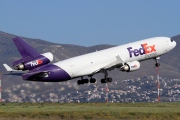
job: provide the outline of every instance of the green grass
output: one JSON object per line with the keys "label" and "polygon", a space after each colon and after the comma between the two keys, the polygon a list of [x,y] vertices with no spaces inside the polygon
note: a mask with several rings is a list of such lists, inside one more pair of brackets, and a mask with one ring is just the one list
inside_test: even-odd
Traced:
{"label": "green grass", "polygon": [[63,103],[65,104],[57,103],[1,103],[0,106],[0,120],[12,120],[10,119],[17,120],[21,119],[24,120],[38,120],[45,119],[50,120],[48,119],[55,120],[59,119],[68,120],[79,120],[90,119],[95,120],[100,119],[104,120],[105,119],[110,119],[137,120],[170,120],[180,120],[180,103]]}

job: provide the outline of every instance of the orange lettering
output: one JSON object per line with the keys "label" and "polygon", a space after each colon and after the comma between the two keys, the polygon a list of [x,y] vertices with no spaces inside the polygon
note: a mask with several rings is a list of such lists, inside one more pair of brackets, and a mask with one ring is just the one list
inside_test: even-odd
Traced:
{"label": "orange lettering", "polygon": [[151,46],[150,45],[151,51],[152,52],[156,52],[155,45]]}
{"label": "orange lettering", "polygon": [[144,48],[145,52],[145,54],[146,54],[150,53],[149,49],[149,45],[148,47],[146,42],[145,44],[142,44]]}

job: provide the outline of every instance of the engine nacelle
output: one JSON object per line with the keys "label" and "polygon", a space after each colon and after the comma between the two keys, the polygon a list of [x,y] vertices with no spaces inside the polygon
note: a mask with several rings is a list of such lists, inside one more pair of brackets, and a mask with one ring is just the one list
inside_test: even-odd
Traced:
{"label": "engine nacelle", "polygon": [[48,52],[43,54],[42,54],[36,57],[28,59],[29,60],[23,61],[24,62],[17,64],[19,65],[14,65],[14,69],[19,70],[30,70],[35,68],[49,63],[53,61],[53,57],[52,53]]}
{"label": "engine nacelle", "polygon": [[128,62],[124,64],[121,68],[122,72],[123,71],[129,72],[137,70],[140,68],[140,63],[137,61],[131,61],[133,62]]}

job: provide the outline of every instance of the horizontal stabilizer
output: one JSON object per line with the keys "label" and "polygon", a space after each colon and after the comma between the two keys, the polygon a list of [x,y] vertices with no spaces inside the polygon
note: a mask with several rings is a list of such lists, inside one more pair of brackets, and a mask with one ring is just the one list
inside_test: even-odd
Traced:
{"label": "horizontal stabilizer", "polygon": [[6,64],[3,64],[3,65],[7,71],[13,71],[13,69]]}
{"label": "horizontal stabilizer", "polygon": [[23,72],[25,71],[19,70],[15,70],[11,68],[11,67],[6,64],[3,64],[3,65],[8,72],[11,72],[7,74],[3,74],[6,75],[11,75],[20,76],[25,73]]}
{"label": "horizontal stabilizer", "polygon": [[20,73],[14,72],[16,73],[12,72],[14,73],[3,74],[5,75],[9,75],[16,76],[21,76],[25,73],[22,72]]}
{"label": "horizontal stabilizer", "polygon": [[11,67],[6,64],[3,64],[3,65],[8,72],[18,71],[22,71],[20,70],[15,70],[11,68]]}

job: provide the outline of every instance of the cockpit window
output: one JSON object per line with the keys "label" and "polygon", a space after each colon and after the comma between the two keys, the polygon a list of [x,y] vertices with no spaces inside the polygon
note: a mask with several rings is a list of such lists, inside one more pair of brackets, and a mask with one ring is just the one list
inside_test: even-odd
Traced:
{"label": "cockpit window", "polygon": [[171,39],[171,43],[172,42],[175,40]]}

